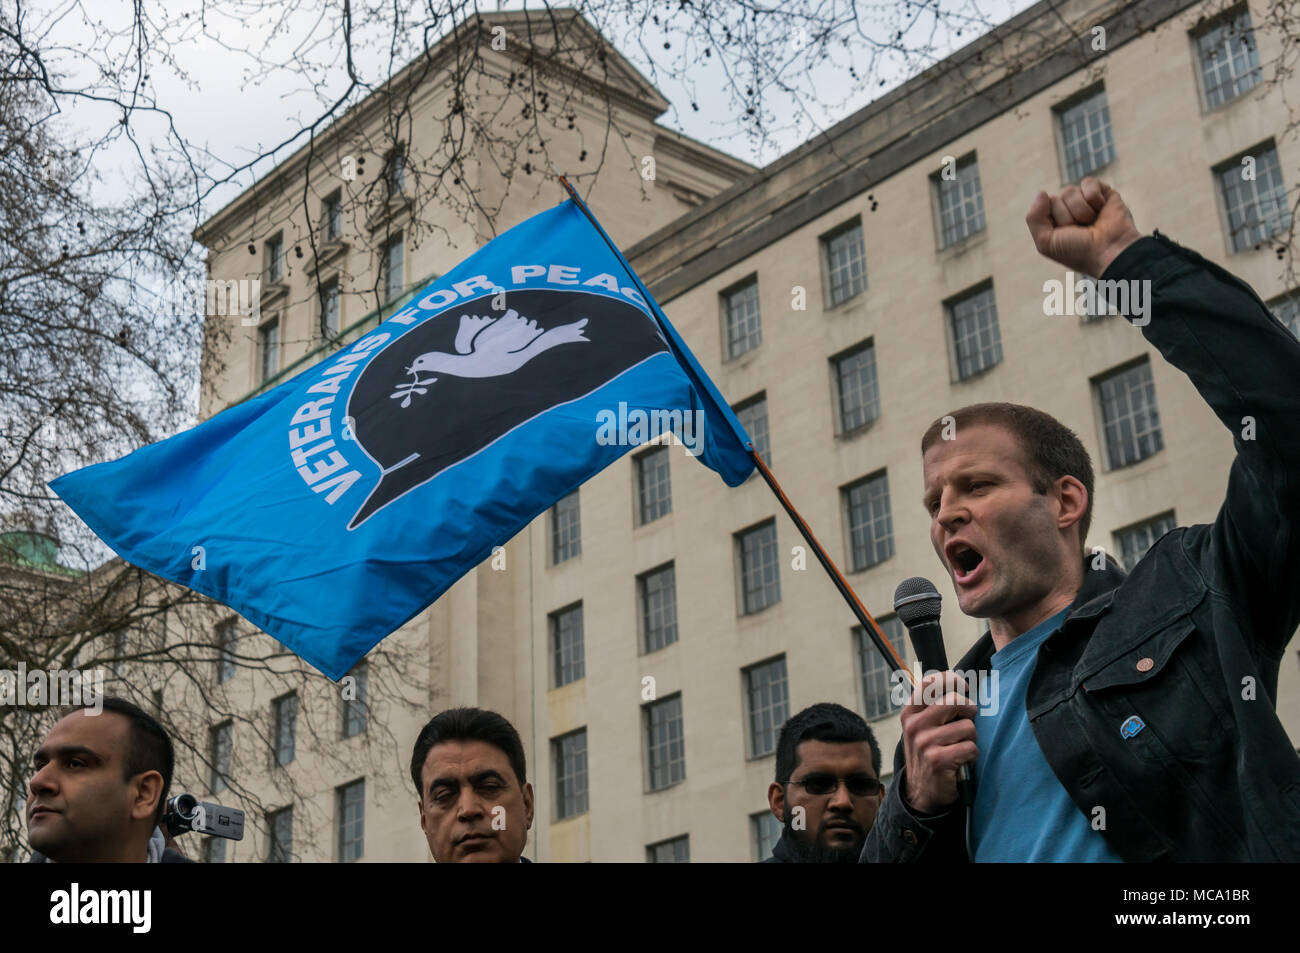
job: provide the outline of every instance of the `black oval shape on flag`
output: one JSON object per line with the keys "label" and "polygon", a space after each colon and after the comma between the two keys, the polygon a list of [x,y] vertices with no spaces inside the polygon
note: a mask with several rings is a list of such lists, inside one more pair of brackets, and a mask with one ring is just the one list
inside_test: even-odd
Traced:
{"label": "black oval shape on flag", "polygon": [[[631,302],[587,292],[532,289],[504,293],[505,310],[492,309],[493,294],[461,302],[424,321],[374,354],[353,385],[346,409],[358,445],[384,470],[378,483],[347,526],[351,531],[385,506],[549,408],[578,399],[667,346],[654,321]],[[598,425],[593,418],[592,440]]]}

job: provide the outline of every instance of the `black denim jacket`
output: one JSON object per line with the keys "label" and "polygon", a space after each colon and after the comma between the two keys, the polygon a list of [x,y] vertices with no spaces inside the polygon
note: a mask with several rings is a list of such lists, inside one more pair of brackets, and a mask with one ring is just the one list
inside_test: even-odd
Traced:
{"label": "black denim jacket", "polygon": [[[1128,575],[1087,555],[1085,581],[1062,628],[1040,646],[1027,692],[1027,712],[1034,735],[1050,767],[1079,809],[1126,861],[1300,861],[1300,758],[1275,712],[1279,665],[1300,620],[1300,345],[1244,282],[1158,233],[1131,244],[1108,268],[1102,279],[1150,280],[1152,293],[1144,335],[1169,363],[1182,370],[1232,435],[1236,451],[1224,502],[1213,524],[1177,528],[1159,539]],[[862,862],[965,862],[965,812],[958,806],[938,816],[919,816],[902,800],[904,761],[901,741],[895,755],[895,775],[862,853]],[[954,668],[986,670],[994,648],[987,632]],[[1128,738],[1121,725],[1136,714],[1146,726]]]}

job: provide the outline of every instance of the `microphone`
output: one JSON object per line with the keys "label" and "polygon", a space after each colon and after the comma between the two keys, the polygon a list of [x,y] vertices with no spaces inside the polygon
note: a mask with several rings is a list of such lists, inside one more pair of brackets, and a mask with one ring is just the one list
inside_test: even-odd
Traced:
{"label": "microphone", "polygon": [[[945,671],[949,668],[940,625],[941,596],[932,582],[922,577],[911,577],[899,584],[895,591],[893,604],[896,614],[908,630],[911,642],[923,674],[929,671]],[[957,770],[957,786],[961,802],[968,806],[974,804],[974,789],[968,765],[962,764]]]}

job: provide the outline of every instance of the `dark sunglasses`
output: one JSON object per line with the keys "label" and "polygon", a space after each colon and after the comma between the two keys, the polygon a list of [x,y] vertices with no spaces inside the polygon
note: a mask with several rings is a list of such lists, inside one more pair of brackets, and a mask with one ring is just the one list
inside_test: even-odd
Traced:
{"label": "dark sunglasses", "polygon": [[851,795],[857,797],[867,797],[876,795],[883,787],[882,783],[876,778],[863,774],[850,775],[841,779],[827,773],[813,773],[800,780],[790,779],[787,783],[801,785],[810,796],[824,796],[836,791],[842,779]]}

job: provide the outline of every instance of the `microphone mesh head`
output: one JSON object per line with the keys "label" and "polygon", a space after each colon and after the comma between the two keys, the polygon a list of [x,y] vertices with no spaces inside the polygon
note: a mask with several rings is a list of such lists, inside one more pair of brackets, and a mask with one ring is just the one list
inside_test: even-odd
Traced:
{"label": "microphone mesh head", "polygon": [[916,623],[929,619],[936,619],[940,616],[941,604],[941,597],[933,583],[924,577],[911,577],[899,584],[894,593],[894,608],[901,621],[909,628]]}

